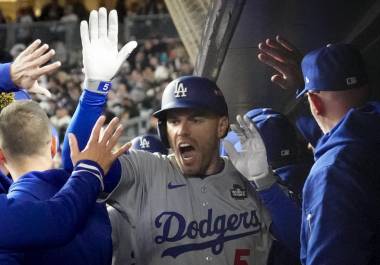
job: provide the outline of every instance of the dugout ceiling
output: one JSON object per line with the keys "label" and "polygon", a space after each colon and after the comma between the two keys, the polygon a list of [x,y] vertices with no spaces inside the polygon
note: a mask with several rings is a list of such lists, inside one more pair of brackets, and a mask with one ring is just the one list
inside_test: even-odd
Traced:
{"label": "dugout ceiling", "polygon": [[353,43],[361,49],[369,67],[370,77],[378,99],[380,83],[377,77],[380,72],[380,1],[368,0],[306,0],[213,0],[207,18],[207,22],[203,34],[201,47],[197,59],[195,73],[216,79],[228,101],[231,117],[238,113],[243,113],[254,106],[261,107],[272,107],[280,111],[289,112],[294,104],[294,96],[289,93],[278,88],[269,81],[273,71],[259,62],[257,58],[257,44],[266,38],[279,34],[289,39],[304,52],[317,48],[328,43],[344,41]]}

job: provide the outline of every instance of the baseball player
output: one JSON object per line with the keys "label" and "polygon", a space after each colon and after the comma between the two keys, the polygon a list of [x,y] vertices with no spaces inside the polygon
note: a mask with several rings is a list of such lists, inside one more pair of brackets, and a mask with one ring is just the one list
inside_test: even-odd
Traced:
{"label": "baseball player", "polygon": [[[0,248],[5,249],[21,249],[27,247],[51,247],[65,244],[71,240],[93,206],[102,184],[102,180],[90,171],[83,170],[79,171],[75,170],[67,182],[57,194],[49,200],[36,202],[32,201],[21,201],[11,198],[7,198],[6,194],[0,194]],[[46,93],[44,89],[38,86],[37,80],[41,75],[49,73],[57,69],[61,63],[58,62],[41,66],[41,65],[50,60],[54,54],[54,51],[49,51],[47,45],[41,45],[41,40],[36,40],[23,52],[17,57],[13,63],[5,64],[0,64],[0,91],[4,92],[17,91],[22,87],[30,91]],[[10,184],[9,179],[5,182],[1,182],[3,192],[6,192]],[[59,229],[48,229],[46,228],[59,226]],[[28,222],[19,223],[18,220],[28,220]],[[92,159],[89,155],[86,159]]]}
{"label": "baseball player", "polygon": [[[1,147],[0,154],[2,158],[2,162],[10,172],[14,182],[9,189],[8,198],[17,201],[44,201],[54,196],[68,179],[69,173],[61,169],[52,169],[55,148],[51,131],[50,122],[45,112],[33,101],[19,101],[11,104],[2,110],[0,114],[0,137]],[[94,264],[105,265],[111,262],[112,253],[111,230],[107,212],[104,204],[96,204],[92,208],[88,217],[76,232],[76,236],[66,245],[56,248],[49,247],[38,251],[32,248],[26,248],[24,252],[6,251],[1,251],[0,258],[0,264],[14,263],[19,264],[84,264]],[[125,152],[129,146],[125,146],[114,152],[111,151],[120,136],[122,127],[118,125],[117,118],[112,121],[101,136],[99,132],[105,120],[102,116],[95,127],[85,150],[81,154],[77,149],[73,136],[71,136],[72,156],[73,160],[76,165],[74,172],[91,172],[99,178],[107,172],[109,167],[116,157]],[[18,218],[14,220],[20,226],[31,220]],[[51,230],[60,229],[59,223],[45,229]],[[94,161],[82,159],[87,157]]]}
{"label": "baseball player", "polygon": [[[132,150],[115,162],[109,173],[120,177],[113,190],[107,197],[108,202],[120,211],[133,228],[128,241],[132,242],[133,253],[140,264],[266,264],[272,239],[269,230],[271,220],[268,213],[262,204],[257,191],[264,191],[273,186],[276,180],[268,168],[265,147],[253,124],[248,119],[238,118],[239,125],[233,127],[238,134],[245,152],[231,154],[231,160],[219,156],[219,142],[226,134],[229,126],[227,105],[221,91],[215,83],[205,78],[190,76],[179,78],[169,83],[163,94],[161,110],[154,114],[159,120],[158,126],[162,142],[173,150],[173,154],[168,156]],[[102,8],[98,12],[92,11],[90,15],[90,35],[86,21],[81,23],[84,70],[86,77],[85,90],[68,131],[85,137],[79,141],[87,140],[83,120],[94,120],[104,105],[111,78],[116,74],[121,62],[126,58],[124,48],[118,53],[116,35],[117,15],[115,11],[110,12],[108,29],[106,9]],[[66,166],[70,166],[68,159],[68,146],[64,143],[63,154]],[[230,154],[234,148],[229,144]],[[273,221],[272,227],[277,223]]]}
{"label": "baseball player", "polygon": [[[268,162],[277,177],[280,184],[287,188],[283,190],[295,201],[301,211],[301,205],[302,190],[304,183],[312,165],[312,163],[306,159],[298,157],[298,146],[295,127],[290,122],[284,115],[269,108],[255,108],[246,113],[246,116],[250,118],[256,125],[262,137],[267,150]],[[273,242],[268,264],[292,264],[290,265],[300,264],[299,255],[299,249],[287,249],[287,245],[277,240]],[[289,227],[286,221],[292,222],[298,227],[300,227],[301,219],[301,212],[300,210],[295,217],[284,220],[284,227]],[[284,240],[288,241],[292,239],[299,241],[300,232],[297,228],[293,237],[290,236]],[[241,150],[240,142],[235,145],[236,150]]]}
{"label": "baseball player", "polygon": [[[115,208],[109,205],[108,204],[107,209],[112,227],[112,239],[113,247],[112,264],[131,264],[136,263],[136,259],[134,251],[132,247],[133,243],[129,241],[131,233],[133,233],[134,229],[130,222],[125,218],[123,218],[123,214]],[[131,142],[131,146],[129,150],[140,150],[153,153],[157,152],[161,154],[168,155],[168,150],[156,135],[148,134],[144,134],[134,138]]]}
{"label": "baseball player", "polygon": [[[277,43],[269,49],[265,46],[266,56],[260,56],[262,61],[272,66],[276,65],[276,69],[287,75],[283,80],[287,88],[297,91],[297,97],[307,96],[312,114],[324,134],[318,141],[314,151],[315,162],[306,181],[303,193],[303,205],[301,235],[301,259],[303,264],[380,264],[380,255],[379,226],[380,216],[378,211],[373,211],[380,206],[379,188],[379,145],[378,130],[380,107],[378,102],[368,102],[370,92],[363,59],[359,51],[349,44],[333,44],[310,52],[303,58],[302,63],[294,60],[294,49],[289,49],[289,45],[282,45],[281,38],[277,38]],[[294,80],[300,73],[303,77],[300,82],[289,82],[285,80]],[[273,56],[275,52],[281,56]]]}

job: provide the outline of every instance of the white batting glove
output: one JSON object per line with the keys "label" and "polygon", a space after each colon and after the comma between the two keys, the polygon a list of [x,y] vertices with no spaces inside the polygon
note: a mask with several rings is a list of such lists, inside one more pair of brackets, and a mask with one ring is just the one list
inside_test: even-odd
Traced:
{"label": "white batting glove", "polygon": [[245,116],[244,119],[238,114],[237,119],[238,125],[232,124],[231,128],[239,137],[242,149],[241,152],[237,152],[234,147],[229,141],[225,140],[223,142],[231,160],[236,169],[249,181],[255,185],[258,191],[267,189],[273,185],[276,181],[276,179],[268,165],[266,151],[264,143],[254,123],[249,118]]}
{"label": "white batting glove", "polygon": [[83,50],[83,60],[85,79],[85,88],[92,91],[100,93],[107,93],[110,87],[110,83],[105,86],[105,82],[110,82],[113,77],[116,75],[121,65],[136,47],[138,42],[134,41],[130,41],[118,52],[118,19],[116,10],[112,10],[109,14],[107,28],[107,12],[105,8],[100,8],[98,13],[96,10],[91,11],[89,21],[89,28],[87,22],[88,21],[82,21],[80,27],[81,38]]}

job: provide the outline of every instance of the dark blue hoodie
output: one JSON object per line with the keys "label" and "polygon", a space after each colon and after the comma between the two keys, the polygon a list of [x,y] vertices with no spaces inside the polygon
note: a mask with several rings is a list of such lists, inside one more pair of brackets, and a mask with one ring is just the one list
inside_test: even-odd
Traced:
{"label": "dark blue hoodie", "polygon": [[301,233],[301,259],[303,264],[312,265],[320,264],[329,265],[343,265],[380,264],[380,113],[380,103],[374,101],[359,109],[351,109],[335,127],[321,138],[315,150],[315,162],[306,181],[303,192],[302,222]]}
{"label": "dark blue hoodie", "polygon": [[[85,265],[89,264],[94,265],[105,265],[111,263],[112,253],[111,227],[107,212],[104,204],[96,204],[93,209],[88,219],[77,233],[74,239],[66,245],[61,247],[41,250],[32,250],[22,253],[1,253],[0,260],[7,260],[6,255],[14,259],[16,255],[20,264],[33,264],[44,265],[42,264],[67,265]],[[70,176],[63,170],[54,170],[56,169],[43,172],[31,172],[23,176],[17,181],[12,184],[9,190],[8,197],[16,200],[31,201],[39,201],[46,200],[54,196],[54,194],[60,190]],[[60,227],[48,227],[45,229],[60,229]],[[26,223],[30,220],[24,220]]]}
{"label": "dark blue hoodie", "polygon": [[5,195],[8,191],[8,190],[12,183],[13,182],[11,178],[5,175],[0,171],[0,193],[5,193]]}

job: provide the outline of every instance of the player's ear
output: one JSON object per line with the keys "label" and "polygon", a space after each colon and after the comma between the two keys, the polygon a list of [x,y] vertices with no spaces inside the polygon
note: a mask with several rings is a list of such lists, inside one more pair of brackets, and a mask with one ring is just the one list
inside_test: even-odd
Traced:
{"label": "player's ear", "polygon": [[219,119],[218,134],[218,138],[223,138],[226,134],[228,130],[229,124],[228,117],[226,116],[224,116]]}
{"label": "player's ear", "polygon": [[308,94],[308,98],[310,106],[312,113],[316,114],[317,115],[323,115],[325,111],[322,99],[320,98],[318,94],[310,92]]}
{"label": "player's ear", "polygon": [[51,157],[54,158],[57,152],[58,148],[57,144],[58,145],[56,138],[57,137],[52,136],[51,141]]}

